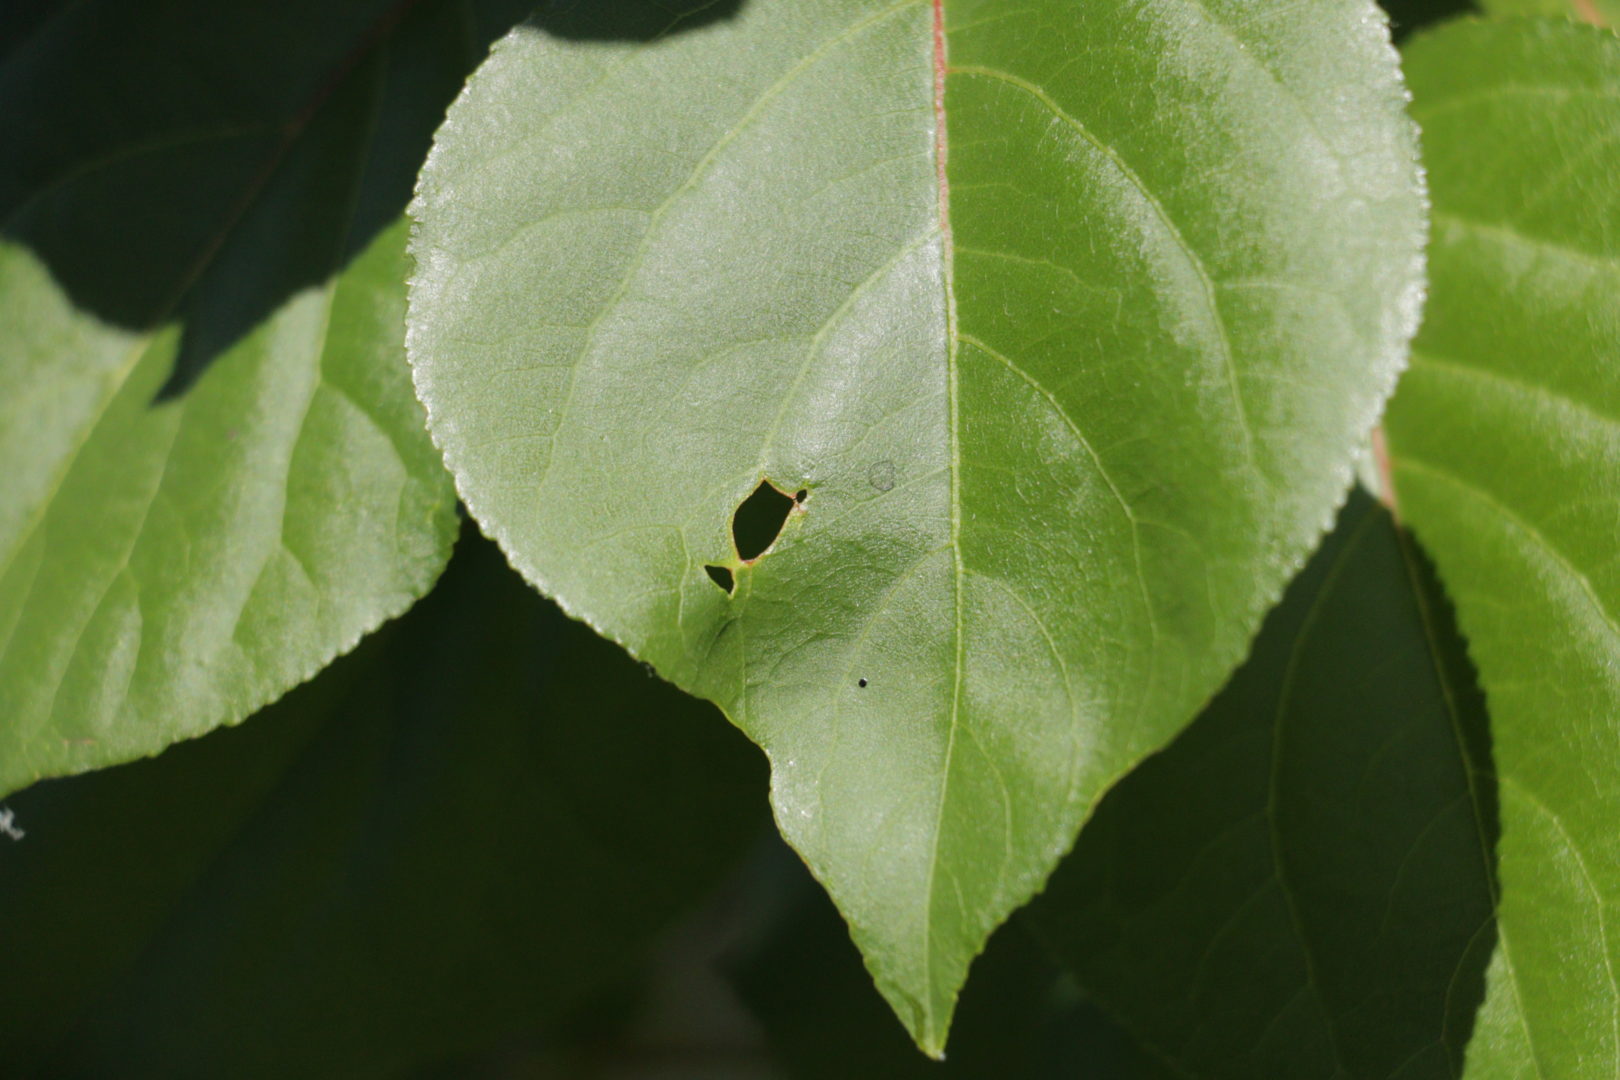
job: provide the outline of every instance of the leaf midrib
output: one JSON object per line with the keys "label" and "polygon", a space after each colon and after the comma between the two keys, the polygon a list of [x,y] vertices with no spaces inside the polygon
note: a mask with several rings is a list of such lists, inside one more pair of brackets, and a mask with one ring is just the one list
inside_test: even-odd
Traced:
{"label": "leaf midrib", "polygon": [[1273,873],[1284,902],[1305,969],[1306,983],[1327,1030],[1330,1050],[1338,1073],[1347,1074],[1340,1032],[1325,997],[1314,950],[1287,872],[1283,840],[1279,826],[1278,804],[1283,766],[1283,732],[1305,647],[1328,602],[1351,563],[1352,557],[1378,519],[1376,514],[1368,514],[1346,541],[1320,585],[1295,634],[1277,695],[1272,727],[1266,805],[1264,809]]}
{"label": "leaf midrib", "polygon": [[947,44],[942,0],[932,0],[931,7],[935,177],[939,234],[941,241],[941,280],[946,326],[947,405],[950,448],[949,484],[950,498],[950,547],[952,554],[954,665],[949,722],[924,890],[926,906],[921,926],[924,1006],[923,1049],[934,1057],[942,1056],[944,1039],[935,1011],[932,932],[937,900],[937,870],[957,735],[959,730],[963,671],[965,666],[962,615],[962,590],[965,571],[962,558],[960,491],[961,478],[958,365],[959,343],[954,274],[954,249],[947,168],[948,150],[948,122],[944,100],[947,65]]}

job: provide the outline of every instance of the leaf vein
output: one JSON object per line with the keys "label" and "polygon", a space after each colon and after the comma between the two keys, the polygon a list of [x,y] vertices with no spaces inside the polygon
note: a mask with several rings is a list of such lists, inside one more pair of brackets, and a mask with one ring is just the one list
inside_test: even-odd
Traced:
{"label": "leaf vein", "polygon": [[1232,401],[1244,455],[1256,475],[1261,477],[1255,455],[1253,430],[1240,384],[1230,333],[1221,310],[1214,280],[1205,261],[1193,248],[1162,202],[1136,171],[1123,159],[1115,148],[1098,137],[1082,122],[1064,109],[1044,88],[1016,74],[995,68],[979,66],[957,66],[950,69],[956,73],[998,80],[1029,95],[1102,155],[1139,195],[1169,237],[1199,281],[1202,301],[1215,334],[1219,355]]}

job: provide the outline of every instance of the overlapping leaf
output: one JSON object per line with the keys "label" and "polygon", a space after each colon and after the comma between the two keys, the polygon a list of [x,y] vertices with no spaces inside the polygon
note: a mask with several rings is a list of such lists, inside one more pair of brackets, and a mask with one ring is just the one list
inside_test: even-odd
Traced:
{"label": "overlapping leaf", "polygon": [[1395,487],[1402,510],[1434,557],[1456,607],[1489,703],[1502,805],[1500,941],[1470,1063],[1470,1076],[1612,1077],[1620,1072],[1620,936],[1614,921],[1620,876],[1620,558],[1620,96],[1620,38],[1566,21],[1469,22],[1414,40],[1407,61],[1434,194],[1433,285],[1426,322],[1388,421]]}
{"label": "overlapping leaf", "polygon": [[25,4],[3,28],[0,92],[0,470],[0,789],[128,759],[243,717],[311,674],[424,592],[442,569],[454,531],[452,492],[425,432],[403,363],[405,200],[434,125],[481,49],[502,4],[253,2],[181,2]]}
{"label": "overlapping leaf", "polygon": [[0,1071],[8,1076],[395,1077],[541,1031],[561,1010],[619,971],[679,909],[696,901],[768,823],[758,800],[764,784],[756,753],[709,708],[680,694],[532,594],[486,543],[469,538],[439,589],[407,619],[246,725],[119,769],[40,784],[10,802],[24,839],[0,838],[0,943],[8,973],[0,992]]}
{"label": "overlapping leaf", "polygon": [[1249,660],[1195,725],[1111,793],[1031,914],[1082,983],[1185,1076],[1202,1078],[1317,1077],[1418,1080],[1461,1076],[1493,942],[1496,803],[1483,705],[1449,614],[1426,564],[1380,508],[1362,494],[1267,623]]}
{"label": "overlapping leaf", "polygon": [[[966,967],[989,931],[1038,887],[1105,787],[1185,723],[1237,662],[1260,617],[1325,525],[1347,482],[1351,448],[1376,417],[1415,319],[1421,211],[1412,142],[1382,18],[1362,0],[1282,6],[1220,0],[1155,4],[987,0],[751,0],[727,4],[621,4],[545,15],[505,39],[451,112],[420,183],[410,341],[418,388],[467,504],[532,582],[684,687],[717,702],[771,755],[777,820],[846,914],[880,987],[926,1050],[939,1051]],[[764,481],[801,498],[769,553],[745,560],[728,532],[735,508]]]}

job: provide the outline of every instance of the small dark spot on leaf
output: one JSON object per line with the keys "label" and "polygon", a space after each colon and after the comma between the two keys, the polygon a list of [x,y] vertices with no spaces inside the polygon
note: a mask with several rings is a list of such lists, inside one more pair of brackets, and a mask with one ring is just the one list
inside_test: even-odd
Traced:
{"label": "small dark spot on leaf", "polygon": [[868,680],[864,678],[860,678],[857,684],[859,688],[866,688],[868,685]]}
{"label": "small dark spot on leaf", "polygon": [[764,553],[777,539],[789,513],[807,493],[803,491],[792,498],[767,481],[762,481],[758,488],[738,507],[733,519],[733,537],[738,555],[745,562],[752,561]]}
{"label": "small dark spot on leaf", "polygon": [[727,567],[715,565],[706,565],[705,569],[712,581],[730,595],[734,590],[734,576],[731,570]]}
{"label": "small dark spot on leaf", "polygon": [[893,462],[888,459],[874,463],[869,469],[868,478],[872,487],[881,492],[886,492],[891,490],[895,487],[897,478],[897,470]]}

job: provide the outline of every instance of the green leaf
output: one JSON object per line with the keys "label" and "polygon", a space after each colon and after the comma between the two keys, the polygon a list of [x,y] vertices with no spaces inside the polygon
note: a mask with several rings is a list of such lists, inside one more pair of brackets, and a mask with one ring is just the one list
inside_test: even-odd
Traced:
{"label": "green leaf", "polygon": [[407,618],[241,728],[176,747],[155,760],[36,786],[10,802],[22,840],[0,839],[0,943],[7,969],[0,995],[0,1071],[9,1076],[389,1077],[535,1032],[626,966],[677,911],[694,902],[768,825],[758,803],[764,780],[756,753],[709,708],[679,694],[533,594],[486,543],[469,538],[439,588]]}
{"label": "green leaf", "polygon": [[1613,27],[1620,24],[1620,0],[1480,0],[1481,6],[1490,14],[1506,16],[1562,16],[1581,20],[1595,25]]}
{"label": "green leaf", "polygon": [[403,363],[405,203],[432,130],[482,48],[501,5],[279,2],[91,2],[38,6],[6,34],[0,82],[0,378],[0,794],[41,778],[124,761],[245,716],[313,673],[426,591],[442,569],[455,533],[453,492],[427,436]]}
{"label": "green leaf", "polygon": [[[716,702],[771,755],[777,822],[842,909],[881,989],[924,1049],[941,1051],[958,987],[988,932],[1038,888],[1104,789],[1183,726],[1222,681],[1346,489],[1351,457],[1389,390],[1417,309],[1422,211],[1412,138],[1383,18],[1364,0],[1277,7],[1230,0],[1160,3],[977,0],[763,0],[699,6],[680,19],[650,1],[537,17],[504,40],[451,111],[420,181],[409,341],[418,389],[466,503],[532,583],[684,688]],[[798,499],[770,550],[754,560],[733,541],[733,514],[764,481]]]}
{"label": "green leaf", "polygon": [[1184,1076],[1247,1080],[1254,1077],[1422,1078],[1459,1076],[1492,945],[1496,807],[1483,705],[1449,611],[1427,565],[1373,500],[1357,494],[1336,530],[1266,622],[1251,658],[1195,724],[1111,792],[1030,914],[1081,983]]}
{"label": "green leaf", "polygon": [[1620,938],[1611,922],[1620,891],[1620,784],[1620,565],[1615,556],[1620,523],[1620,206],[1620,38],[1569,22],[1517,20],[1462,24],[1413,41],[1407,63],[1433,187],[1434,227],[1430,312],[1388,421],[1394,484],[1402,512],[1432,554],[1451,594],[1489,702],[1502,805],[1500,945],[1469,1068],[1482,1076],[1612,1077],[1620,1071]]}

